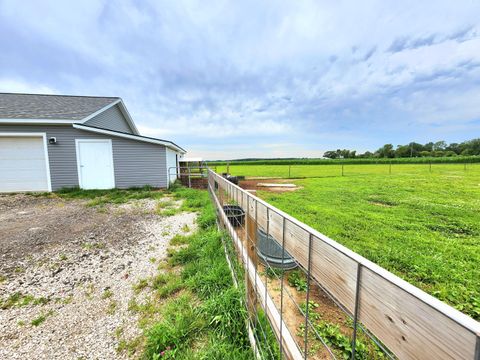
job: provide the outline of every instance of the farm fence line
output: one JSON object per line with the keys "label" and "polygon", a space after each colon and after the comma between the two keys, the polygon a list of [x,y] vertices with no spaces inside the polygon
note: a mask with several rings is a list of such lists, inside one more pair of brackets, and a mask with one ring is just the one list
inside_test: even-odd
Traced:
{"label": "farm fence line", "polygon": [[247,310],[249,335],[259,358],[314,359],[463,359],[480,360],[480,323],[424,292],[241,188],[209,169],[208,174],[208,189],[217,212],[217,221],[229,236],[224,239],[225,251],[236,283],[245,289],[245,305]]}
{"label": "farm fence line", "polygon": [[373,175],[396,175],[407,174],[411,175],[444,174],[451,171],[464,172],[466,175],[472,171],[478,171],[480,168],[479,163],[397,163],[379,162],[381,163],[361,164],[350,163],[314,164],[254,164],[242,165],[234,164],[217,166],[222,171],[237,176],[246,176],[250,178],[257,176],[267,178],[290,178],[294,179],[303,178],[313,178],[350,176]]}

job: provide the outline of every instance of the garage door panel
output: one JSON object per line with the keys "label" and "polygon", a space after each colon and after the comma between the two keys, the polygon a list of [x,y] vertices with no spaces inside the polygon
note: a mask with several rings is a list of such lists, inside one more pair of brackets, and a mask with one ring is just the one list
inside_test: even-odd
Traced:
{"label": "garage door panel", "polygon": [[43,137],[24,137],[20,136],[10,137],[12,136],[4,137],[0,136],[0,192],[27,191],[49,191],[47,163],[45,157],[44,141]]}

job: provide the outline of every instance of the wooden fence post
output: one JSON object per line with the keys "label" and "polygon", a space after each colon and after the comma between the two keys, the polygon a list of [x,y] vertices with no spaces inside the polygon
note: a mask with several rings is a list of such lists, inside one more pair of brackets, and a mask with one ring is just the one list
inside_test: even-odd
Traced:
{"label": "wooden fence post", "polygon": [[[247,226],[246,233],[246,240],[247,255],[256,269],[258,261],[257,256],[256,250],[257,240],[257,225],[255,220],[250,212],[250,206],[247,207],[246,226]],[[248,312],[251,319],[255,317],[256,309],[255,310],[256,302],[256,290],[250,279],[248,272],[248,260],[247,262],[246,271],[245,280],[246,278],[247,306]]]}

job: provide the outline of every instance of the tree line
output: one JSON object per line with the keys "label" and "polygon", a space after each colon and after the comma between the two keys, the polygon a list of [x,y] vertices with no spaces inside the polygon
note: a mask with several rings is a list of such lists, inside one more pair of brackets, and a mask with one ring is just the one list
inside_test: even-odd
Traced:
{"label": "tree line", "polygon": [[371,158],[398,158],[421,157],[441,157],[468,156],[480,155],[480,137],[460,143],[452,143],[448,144],[444,141],[431,142],[424,144],[413,142],[406,145],[399,145],[395,148],[392,144],[385,144],[374,152],[367,151],[358,155],[356,150],[341,149],[326,151],[323,156],[326,158],[335,159]]}

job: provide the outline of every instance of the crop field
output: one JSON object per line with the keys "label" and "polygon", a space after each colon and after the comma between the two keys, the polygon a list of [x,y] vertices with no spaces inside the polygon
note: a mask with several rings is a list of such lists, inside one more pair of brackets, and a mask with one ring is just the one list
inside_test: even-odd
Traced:
{"label": "crop field", "polygon": [[[365,257],[478,320],[480,316],[480,165],[469,163],[465,169],[464,164],[433,164],[431,170],[429,164],[392,165],[391,175],[389,165],[344,165],[344,177],[339,165],[311,165],[291,166],[290,177],[300,188],[293,192],[278,193],[263,191],[257,193],[260,197]],[[289,165],[239,165],[230,167],[230,174],[253,177],[289,177]],[[218,172],[225,172],[227,167],[217,167]]]}

